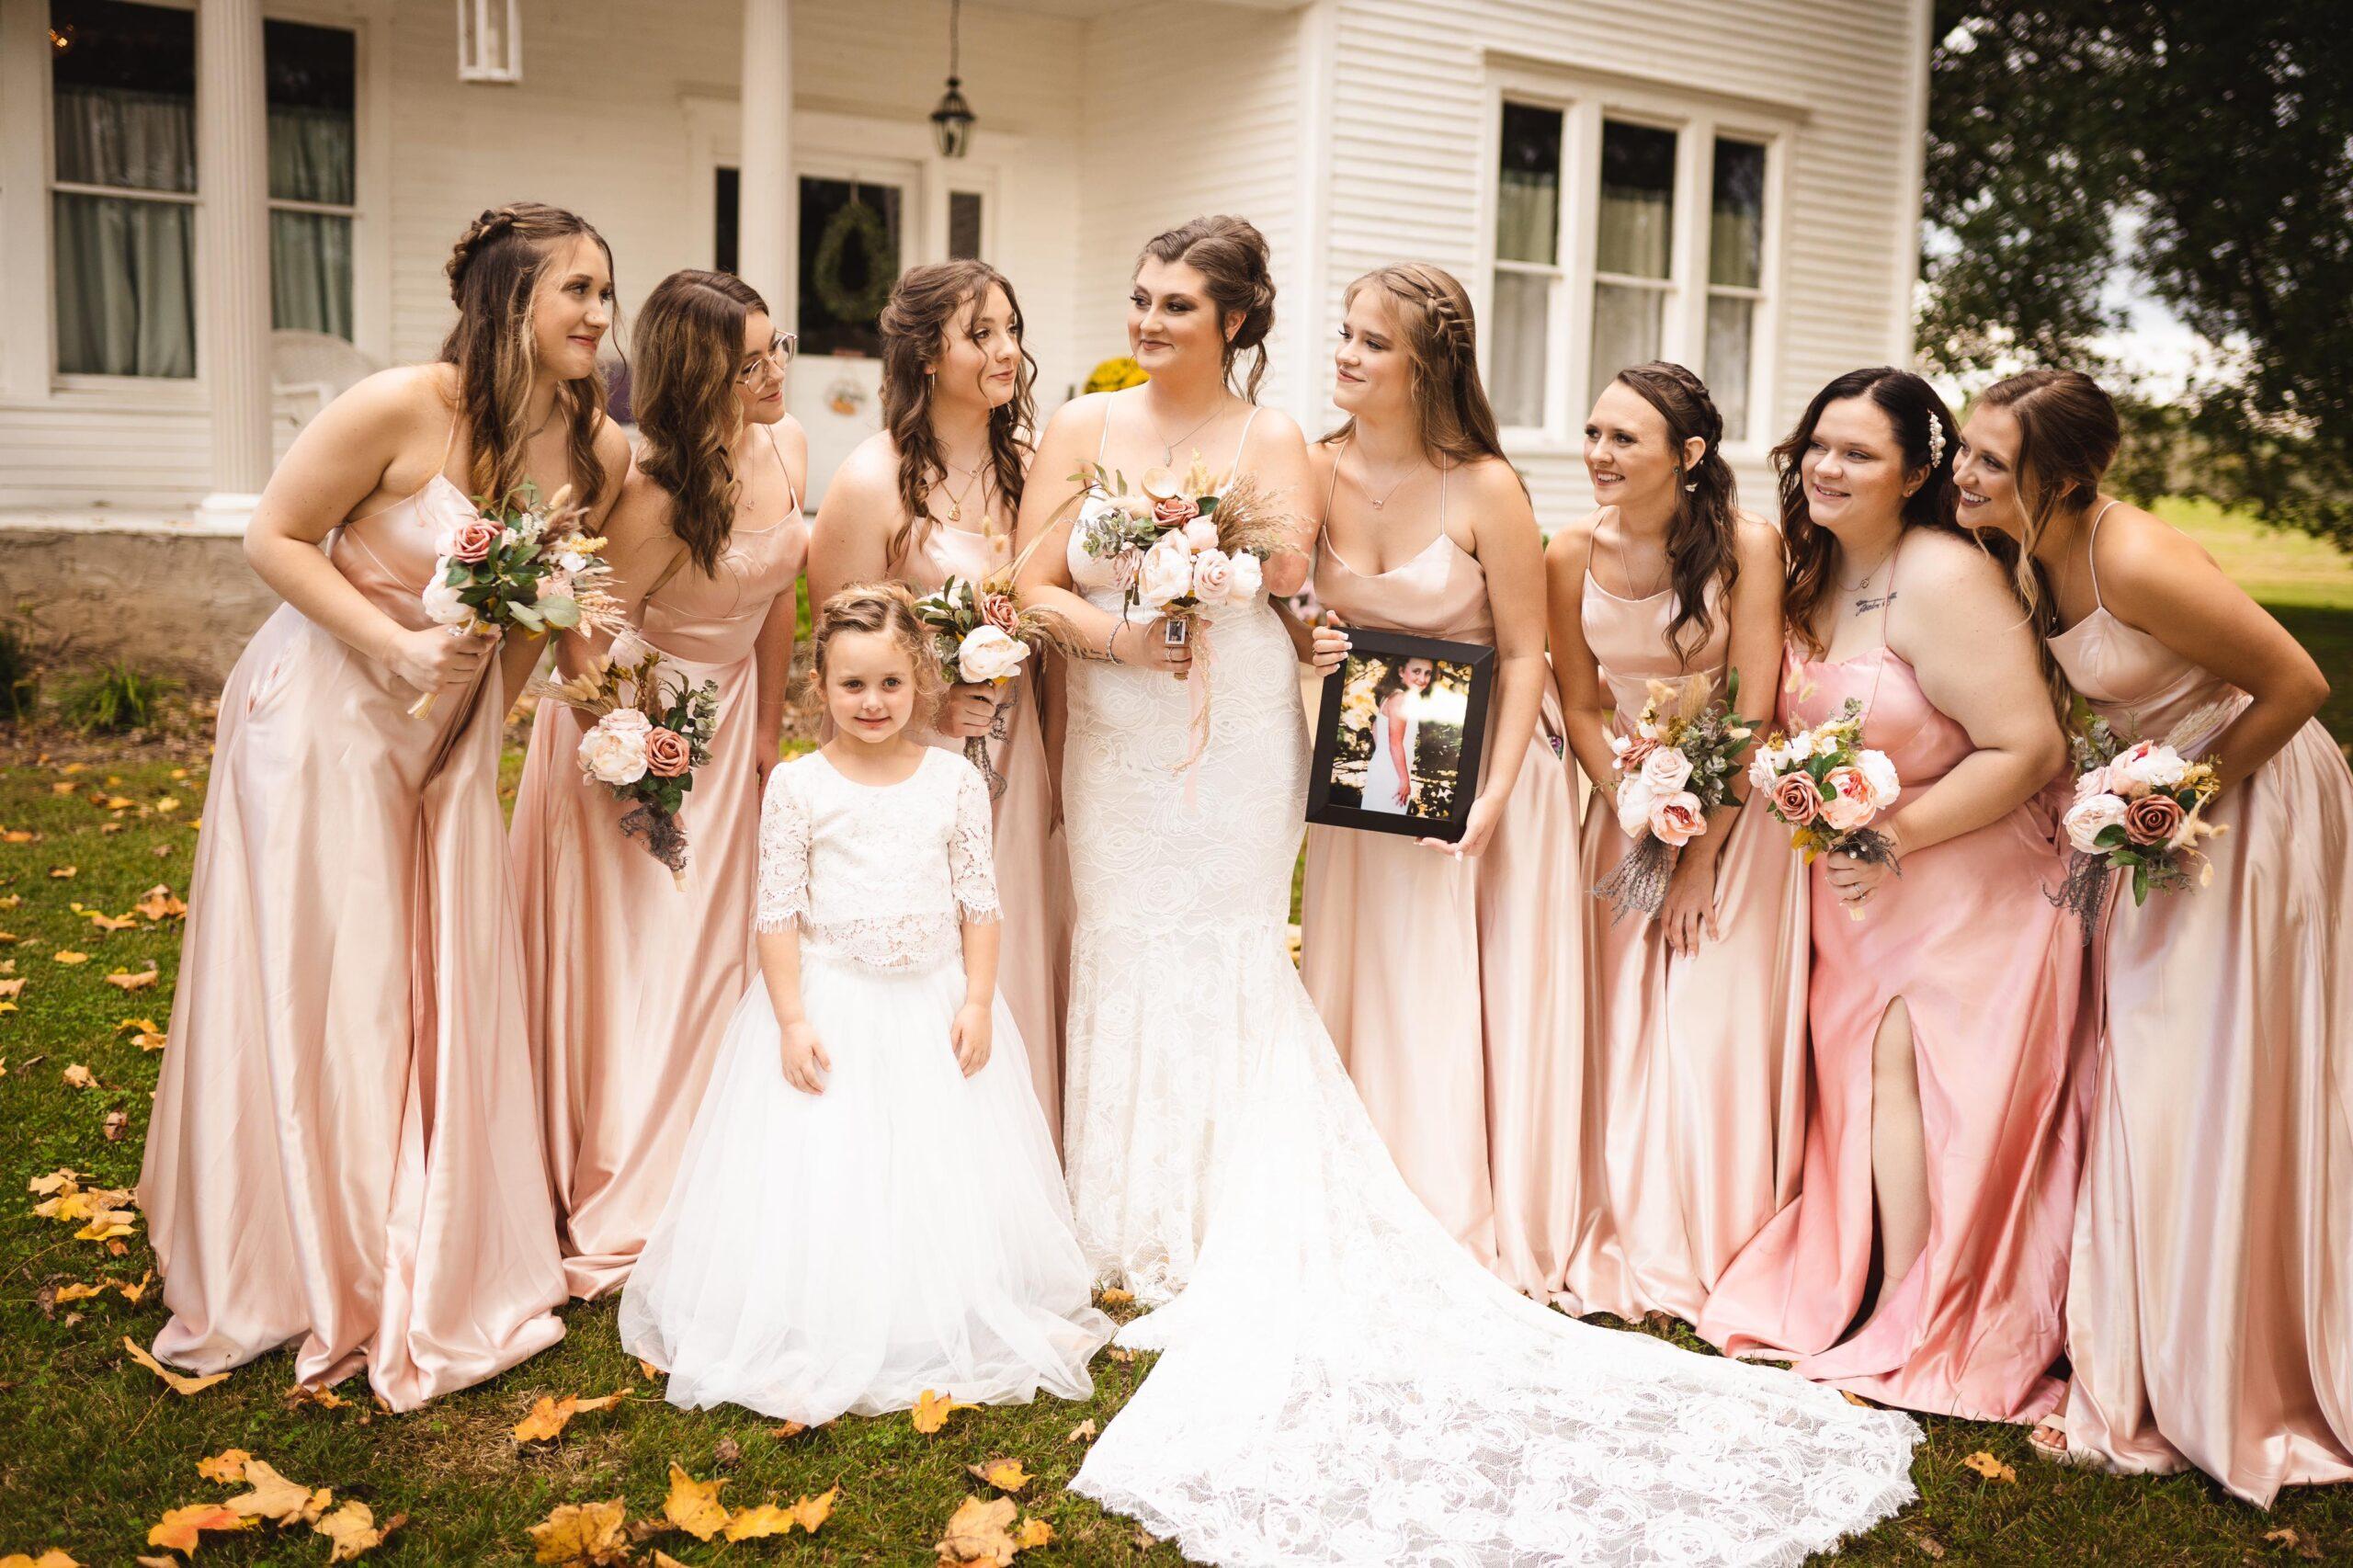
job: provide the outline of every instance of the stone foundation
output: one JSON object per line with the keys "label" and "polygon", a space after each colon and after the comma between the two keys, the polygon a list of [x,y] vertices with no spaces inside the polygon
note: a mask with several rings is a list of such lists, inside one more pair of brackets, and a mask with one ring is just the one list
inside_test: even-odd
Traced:
{"label": "stone foundation", "polygon": [[160,520],[153,524],[36,515],[0,517],[0,616],[14,625],[35,658],[49,666],[91,666],[121,659],[142,673],[172,676],[196,694],[218,687],[247,640],[279,601],[244,560],[241,537]]}

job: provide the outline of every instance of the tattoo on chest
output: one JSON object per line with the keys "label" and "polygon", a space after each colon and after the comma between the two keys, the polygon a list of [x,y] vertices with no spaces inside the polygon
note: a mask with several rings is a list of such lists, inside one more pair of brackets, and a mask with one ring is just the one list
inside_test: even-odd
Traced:
{"label": "tattoo on chest", "polygon": [[1899,596],[1893,591],[1883,597],[1859,598],[1853,601],[1854,612],[1858,615],[1867,614],[1893,604]]}

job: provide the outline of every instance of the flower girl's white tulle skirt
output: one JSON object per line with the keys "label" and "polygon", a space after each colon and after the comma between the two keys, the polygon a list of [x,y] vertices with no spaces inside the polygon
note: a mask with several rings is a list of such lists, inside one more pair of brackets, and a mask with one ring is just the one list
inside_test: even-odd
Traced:
{"label": "flower girl's white tulle skirt", "polygon": [[1114,1326],[1090,1305],[1090,1275],[1074,1235],[1059,1168],[1030,1082],[1023,1045],[1002,1003],[995,1004],[993,1057],[968,1080],[954,1058],[948,1029],[966,987],[959,961],[912,973],[866,968],[803,949],[802,1003],[833,1065],[822,1096],[801,1094],[782,1078],[779,1027],[764,985],[756,981],[734,1013],[667,1204],[621,1296],[618,1326],[626,1349],[669,1371],[668,1401],[686,1409],[733,1403],[804,1424],[908,1408],[926,1388],[972,1403],[1025,1403],[1040,1391],[1074,1400],[1091,1394],[1088,1363]]}

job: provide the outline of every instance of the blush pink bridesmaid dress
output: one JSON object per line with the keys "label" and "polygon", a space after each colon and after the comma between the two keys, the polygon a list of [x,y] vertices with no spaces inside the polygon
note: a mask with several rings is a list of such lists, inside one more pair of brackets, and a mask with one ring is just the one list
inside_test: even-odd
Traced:
{"label": "blush pink bridesmaid dress", "polygon": [[721,699],[709,763],[698,770],[682,813],[689,842],[684,884],[618,825],[626,807],[579,768],[576,750],[591,721],[578,710],[551,699],[537,706],[509,845],[519,890],[534,1052],[569,1290],[591,1299],[622,1284],[661,1214],[727,1024],[756,969],[750,926],[760,805],[756,726],[760,692],[753,646],[773,605],[790,605],[807,556],[809,529],[789,480],[787,516],[763,530],[734,529],[714,576],[687,562],[645,599],[640,635],[688,681],[717,681]]}
{"label": "blush pink bridesmaid dress", "polygon": [[[2213,866],[2211,884],[2134,903],[2118,887],[2104,939],[2104,1039],[2075,1239],[2067,1321],[2074,1377],[2064,1416],[2071,1448],[2120,1471],[2171,1471],[2194,1464],[2239,1495],[2268,1507],[2282,1484],[2353,1481],[2353,773],[2317,719],[2251,776],[2215,800],[2205,816],[2227,831],[2200,846]],[[2072,684],[2120,733],[2156,740],[2217,702],[2228,706],[2179,748],[2194,756],[2245,703],[2245,696],[2099,606],[2049,646]]]}
{"label": "blush pink bridesmaid dress", "polygon": [[[1569,1306],[1635,1319],[1655,1310],[1692,1322],[1732,1256],[1796,1195],[1802,1152],[1809,954],[1807,876],[1758,794],[1736,816],[1716,865],[1718,937],[1687,958],[1671,955],[1653,916],[1617,918],[1601,900],[1583,901],[1588,987],[1582,1214],[1568,1272]],[[1604,590],[1588,565],[1581,599],[1582,630],[1613,698],[1617,730],[1630,734],[1655,679],[1680,689],[1694,670],[1723,698],[1732,627],[1721,611],[1688,666],[1668,640],[1674,589],[1631,600]],[[1608,878],[1632,846],[1599,790],[1586,806],[1580,892]]]}
{"label": "blush pink bridesmaid dress", "polygon": [[[1538,728],[1489,846],[1480,858],[1453,859],[1406,836],[1315,825],[1307,829],[1301,975],[1374,1124],[1415,1194],[1476,1259],[1521,1292],[1547,1301],[1561,1291],[1576,1199],[1575,1166],[1585,990],[1575,906],[1567,896],[1577,868],[1576,819],[1552,742],[1562,731],[1556,701],[1547,689]],[[1483,565],[1444,531],[1444,471],[1440,474],[1439,531],[1415,558],[1385,574],[1359,574],[1325,542],[1317,548],[1316,597],[1349,625],[1491,646],[1495,638]]]}
{"label": "blush pink bridesmaid dress", "polygon": [[[1059,826],[1041,724],[1040,654],[1033,653],[1022,674],[1007,686],[989,742],[996,871],[1005,912],[997,985],[1028,1050],[1032,1079],[1058,1152],[1061,1148],[1063,1028],[1073,915],[1068,858]],[[893,574],[919,595],[937,591],[950,574],[974,582],[1010,564],[1010,534],[956,528],[933,519],[921,544],[893,566]],[[910,731],[926,744],[963,754],[964,739],[944,736],[919,722]]]}
{"label": "blush pink bridesmaid dress", "polygon": [[[1732,1354],[1793,1359],[1800,1374],[1902,1408],[2008,1422],[2033,1422],[2056,1405],[2063,1389],[2048,1370],[2062,1350],[2068,1252],[2081,1153],[2081,1093],[2075,1068],[2086,966],[2078,936],[2044,891],[2056,872],[2048,791],[1984,827],[1907,855],[1855,919],[1813,870],[1810,998],[1813,1085],[1800,1193],[1727,1267],[1696,1324],[1701,1335]],[[1922,795],[1973,749],[1964,728],[1931,705],[1903,657],[1884,646],[1839,663],[1798,660],[1779,706],[1783,727],[1804,727],[1835,717],[1849,696],[1865,703],[1864,743],[1891,756],[1906,797]],[[1905,1277],[1882,1287],[1874,1311],[1858,1326],[1875,1253],[1871,1151],[1873,1042],[1884,1014],[1899,999],[1908,1005],[1924,1125],[1930,1214],[1926,1246]]]}
{"label": "blush pink bridesmaid dress", "polygon": [[[361,1370],[389,1407],[404,1411],[498,1373],[561,1339],[563,1288],[534,1106],[514,899],[496,793],[505,702],[495,657],[469,691],[445,692],[425,718],[408,714],[416,691],[288,606],[278,608],[244,652],[225,684],[172,1017],[140,1184],[171,1317],[153,1345],[158,1359],[200,1371],[224,1370],[290,1344],[298,1382],[326,1385]],[[430,626],[420,602],[444,530],[475,515],[460,488],[438,473],[416,494],[339,528],[325,547],[332,562],[375,607],[411,630]]]}

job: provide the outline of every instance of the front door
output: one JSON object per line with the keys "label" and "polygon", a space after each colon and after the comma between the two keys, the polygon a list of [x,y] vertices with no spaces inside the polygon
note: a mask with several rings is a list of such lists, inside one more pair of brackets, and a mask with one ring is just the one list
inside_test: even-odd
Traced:
{"label": "front door", "polygon": [[810,451],[808,504],[814,507],[828,479],[857,444],[880,427],[881,346],[878,316],[903,267],[912,261],[909,222],[919,210],[917,165],[888,159],[830,160],[803,161],[798,176],[796,300],[792,317],[800,338],[799,358],[792,369],[788,403],[807,432]]}

